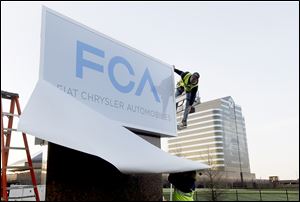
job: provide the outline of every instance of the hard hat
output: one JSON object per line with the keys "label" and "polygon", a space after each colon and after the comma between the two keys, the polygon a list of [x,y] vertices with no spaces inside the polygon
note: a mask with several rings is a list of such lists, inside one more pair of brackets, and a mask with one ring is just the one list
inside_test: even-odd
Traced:
{"label": "hard hat", "polygon": [[198,82],[198,80],[200,76],[198,72],[196,72],[191,75],[191,79],[190,80],[192,84],[197,84]]}
{"label": "hard hat", "polygon": [[197,72],[195,72],[194,71],[193,76],[199,78],[200,76],[201,75]]}

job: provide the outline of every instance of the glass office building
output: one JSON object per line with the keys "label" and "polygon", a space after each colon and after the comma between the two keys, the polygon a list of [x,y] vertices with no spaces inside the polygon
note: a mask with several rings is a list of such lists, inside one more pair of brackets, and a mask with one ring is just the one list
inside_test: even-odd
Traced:
{"label": "glass office building", "polygon": [[[188,127],[182,130],[178,130],[178,137],[168,139],[168,149],[169,153],[196,161],[206,163],[223,173],[223,177],[229,180],[238,180],[250,181],[255,179],[255,175],[250,172],[249,156],[248,151],[246,134],[245,121],[241,111],[241,107],[235,104],[232,98],[230,96],[202,103],[200,103],[199,97],[194,104],[195,112],[190,114],[188,120]],[[184,100],[179,102],[179,106],[177,112],[177,121],[180,122],[183,116]]]}

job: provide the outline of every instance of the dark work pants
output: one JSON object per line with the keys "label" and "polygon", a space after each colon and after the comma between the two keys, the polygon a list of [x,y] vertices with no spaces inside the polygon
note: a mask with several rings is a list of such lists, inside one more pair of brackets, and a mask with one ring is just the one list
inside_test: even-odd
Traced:
{"label": "dark work pants", "polygon": [[[191,108],[190,102],[191,98],[191,93],[186,93],[185,108],[183,117],[182,122],[187,122],[188,115]],[[175,98],[179,96],[184,92],[184,88],[182,87],[180,87],[176,89]],[[176,109],[177,111],[178,104],[177,102],[176,105]]]}

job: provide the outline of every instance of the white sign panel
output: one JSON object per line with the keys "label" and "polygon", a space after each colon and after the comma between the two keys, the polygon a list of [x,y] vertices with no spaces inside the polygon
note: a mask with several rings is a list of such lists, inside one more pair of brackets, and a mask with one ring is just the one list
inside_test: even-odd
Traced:
{"label": "white sign panel", "polygon": [[[40,78],[49,82],[66,93],[85,104],[93,110],[103,115],[112,120],[117,121],[122,125],[130,128],[164,136],[176,136],[176,125],[174,89],[174,74],[171,66],[160,61],[139,51],[76,22],[53,11],[47,8],[43,8],[42,39],[40,74]],[[84,120],[89,121],[89,117],[84,117]]]}

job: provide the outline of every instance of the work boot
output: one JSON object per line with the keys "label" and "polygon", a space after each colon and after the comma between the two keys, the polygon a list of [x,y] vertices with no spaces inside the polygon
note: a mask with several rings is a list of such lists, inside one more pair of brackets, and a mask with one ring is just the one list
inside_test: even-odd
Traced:
{"label": "work boot", "polygon": [[186,121],[182,121],[179,125],[181,127],[187,127],[187,122]]}

